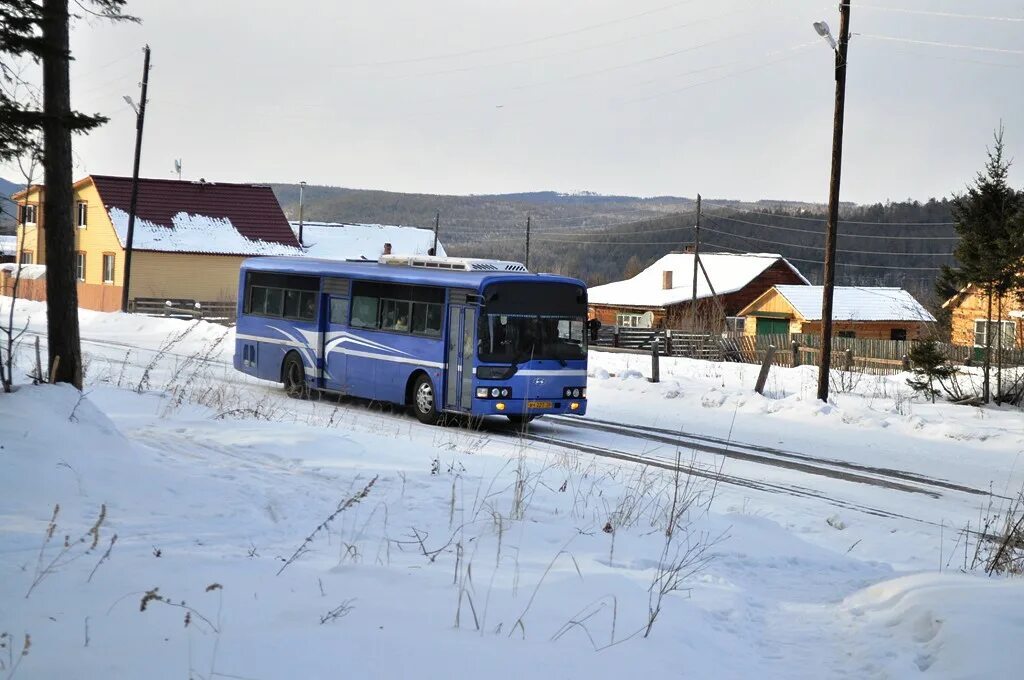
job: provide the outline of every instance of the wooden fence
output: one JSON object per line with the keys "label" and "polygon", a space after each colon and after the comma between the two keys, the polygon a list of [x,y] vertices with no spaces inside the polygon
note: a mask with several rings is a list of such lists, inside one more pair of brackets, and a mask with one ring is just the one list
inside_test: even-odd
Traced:
{"label": "wooden fence", "polygon": [[153,316],[184,319],[200,319],[226,325],[233,325],[236,321],[236,304],[232,302],[208,302],[180,299],[150,298],[137,298],[129,301],[129,312]]}
{"label": "wooden fence", "polygon": [[[763,362],[769,346],[777,348],[772,363],[778,366],[820,365],[820,336],[809,334],[784,334],[749,336],[739,333],[701,334],[678,330],[601,327],[595,346],[615,347],[638,352],[650,352],[652,341],[659,339],[661,355],[720,361],[730,361],[758,364]],[[832,367],[879,374],[894,374],[910,369],[909,354],[914,342],[834,337],[832,343]],[[977,365],[981,360],[976,348],[938,343],[948,360],[954,364]],[[1024,349],[1003,349],[1001,359],[1002,366],[1024,366]],[[1000,363],[998,352],[993,348],[992,365]]]}

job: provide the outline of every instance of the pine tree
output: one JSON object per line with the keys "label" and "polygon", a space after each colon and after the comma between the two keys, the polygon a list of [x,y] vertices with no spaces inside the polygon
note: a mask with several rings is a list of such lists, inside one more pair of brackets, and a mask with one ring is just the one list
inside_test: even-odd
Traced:
{"label": "pine tree", "polygon": [[1024,196],[1009,186],[1007,179],[1010,162],[1004,158],[1003,129],[1001,125],[994,135],[994,145],[988,152],[988,161],[983,172],[979,172],[973,184],[969,185],[965,194],[956,196],[952,202],[952,212],[959,239],[955,252],[959,267],[955,270],[955,277],[960,286],[970,284],[987,297],[986,340],[984,359],[983,400],[987,403],[990,398],[990,382],[992,351],[992,298],[998,299],[1008,291],[1020,287],[1024,281],[1024,273],[1021,269],[1024,258],[1024,234],[1020,231],[1024,223],[1020,215],[1024,207]]}
{"label": "pine tree", "polygon": [[[71,56],[69,36],[71,19],[68,0],[0,0],[0,160],[10,160],[26,153],[41,154],[45,180],[45,200],[43,206],[45,234],[49,366],[56,366],[55,381],[70,383],[81,389],[82,375],[78,319],[77,286],[74,269],[74,246],[71,133],[89,130],[107,121],[103,116],[82,114],[71,109],[69,70]],[[91,14],[115,20],[132,18],[121,14],[126,0],[82,0],[78,6]],[[30,81],[23,76],[23,68],[29,61],[41,63],[43,87],[41,103],[17,95]],[[43,136],[43,150],[33,149],[33,139],[40,130]]]}

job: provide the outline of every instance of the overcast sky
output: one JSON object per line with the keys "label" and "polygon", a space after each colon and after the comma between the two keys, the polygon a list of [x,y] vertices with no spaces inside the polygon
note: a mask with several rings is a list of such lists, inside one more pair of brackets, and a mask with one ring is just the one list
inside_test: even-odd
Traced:
{"label": "overcast sky", "polygon": [[[127,10],[143,19],[140,26],[80,20],[72,36],[72,96],[76,108],[111,116],[109,124],[75,141],[76,179],[89,173],[131,175],[135,116],[121,96],[138,97],[143,43],[152,46],[152,62],[141,175],[171,178],[174,158],[183,160],[183,178],[213,181],[293,182],[428,193],[498,193],[547,189],[621,194],[793,199],[823,202],[827,199],[834,89],[832,53],[810,25],[824,18],[838,35],[838,3],[814,0],[365,0],[130,0]],[[993,129],[1003,120],[1009,155],[1024,158],[1024,0],[853,0],[842,199],[862,202],[938,197],[960,190],[982,166]],[[938,43],[942,46],[882,40],[878,36]],[[1017,166],[1011,177],[1020,186],[1024,172]]]}

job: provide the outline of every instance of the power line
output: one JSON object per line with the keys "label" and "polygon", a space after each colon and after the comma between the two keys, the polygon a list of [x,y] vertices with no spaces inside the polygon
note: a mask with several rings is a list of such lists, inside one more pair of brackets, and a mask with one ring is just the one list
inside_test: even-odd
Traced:
{"label": "power line", "polygon": [[[846,220],[840,219],[839,224],[902,226],[954,226],[956,222],[912,222],[908,223],[894,222],[879,222]],[[727,210],[749,214],[762,215],[790,219],[822,223],[826,222],[825,218],[812,218],[785,214],[765,213],[766,212],[727,206],[712,206],[720,210]]]}
{"label": "power line", "polygon": [[971,19],[1006,22],[1020,23],[1024,23],[1024,18],[964,14],[926,10],[920,10],[879,6],[869,5],[862,5],[858,3],[858,9],[862,9],[920,15],[962,19]]}
{"label": "power line", "polygon": [[[841,233],[839,238],[862,238],[896,240],[956,241],[960,240],[958,236],[901,236],[879,235],[868,235]],[[737,218],[716,214],[715,218],[724,219],[733,222],[770,229],[809,234],[822,234],[823,232],[812,230],[794,228],[754,222],[743,220]]]}
{"label": "power line", "polygon": [[132,49],[132,50],[113,60],[80,73],[76,73],[74,77],[75,81],[79,82],[84,79],[115,64],[128,59],[137,55],[136,49]]}
{"label": "power line", "polygon": [[[736,76],[741,75],[785,61],[794,57],[798,51],[817,44],[815,41],[800,44],[774,53],[791,53],[778,59],[760,62],[748,68],[728,73],[718,77],[689,84],[685,86],[643,97],[624,100],[620,103],[626,104],[642,102],[674,94],[700,86],[717,82]],[[724,65],[727,66],[743,62],[734,61]],[[711,69],[697,69],[694,73]]]}
{"label": "power line", "polygon": [[[941,271],[940,267],[913,267],[897,266],[875,265],[836,262],[836,266],[845,267],[893,270],[916,271]],[[708,245],[730,251],[740,253],[744,253],[748,251],[712,243],[705,241],[705,245]],[[786,256],[785,259],[796,262],[802,262],[820,265],[823,263],[819,260],[813,260],[790,257]]]}
{"label": "power line", "polygon": [[938,47],[946,47],[996,53],[1024,55],[1024,50],[960,44],[934,41],[927,41],[889,36],[885,36],[869,34],[857,33],[857,37],[886,41],[914,44]]}
{"label": "power line", "polygon": [[495,63],[483,64],[474,64],[460,67],[413,74],[408,74],[392,77],[385,80],[417,78],[427,77],[472,71],[487,68],[496,68],[527,63],[576,54],[606,48],[641,39],[672,32],[709,22],[730,17],[745,11],[740,9],[718,15],[667,27],[654,31],[630,36],[611,41],[563,51],[520,58]]}
{"label": "power line", "polygon": [[[797,244],[777,241],[738,234],[711,228],[705,227],[706,231],[746,240],[794,248],[800,248],[824,251],[823,247],[811,245]],[[933,256],[952,257],[954,253],[914,253],[886,251],[867,251],[847,249],[838,249],[837,252],[852,254],[875,255],[897,255],[924,256]]]}
{"label": "power line", "polygon": [[460,51],[394,60],[348,64],[338,66],[338,68],[354,68],[397,65],[440,60],[524,46],[590,31],[658,13],[680,6],[694,2],[694,0],[680,0],[680,1],[657,7],[638,13],[578,28],[525,40]]}

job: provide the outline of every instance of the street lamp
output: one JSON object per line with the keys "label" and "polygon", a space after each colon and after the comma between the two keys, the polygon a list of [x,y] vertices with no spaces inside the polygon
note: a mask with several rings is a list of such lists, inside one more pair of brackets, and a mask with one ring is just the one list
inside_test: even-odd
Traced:
{"label": "street lamp", "polygon": [[838,46],[830,31],[828,24],[824,21],[814,22],[813,26],[818,35],[825,39],[829,44],[833,50],[836,50]]}
{"label": "street lamp", "polygon": [[141,99],[137,107],[130,96],[126,95],[123,98],[132,108],[136,114],[136,134],[133,169],[127,229],[125,240],[125,256],[122,289],[121,312],[128,312],[130,295],[131,271],[133,249],[134,229],[136,217],[138,194],[138,183],[142,141],[147,98],[148,76],[150,68],[150,48],[146,44],[144,51],[143,77],[141,85]]}
{"label": "street lamp", "polygon": [[821,323],[821,348],[817,395],[818,400],[828,402],[833,330],[833,306],[838,214],[842,157],[842,145],[845,102],[845,91],[850,9],[851,0],[840,3],[840,32],[838,44],[832,36],[828,26],[824,21],[813,23],[815,31],[828,42],[835,54],[835,104],[830,189],[824,259]]}

